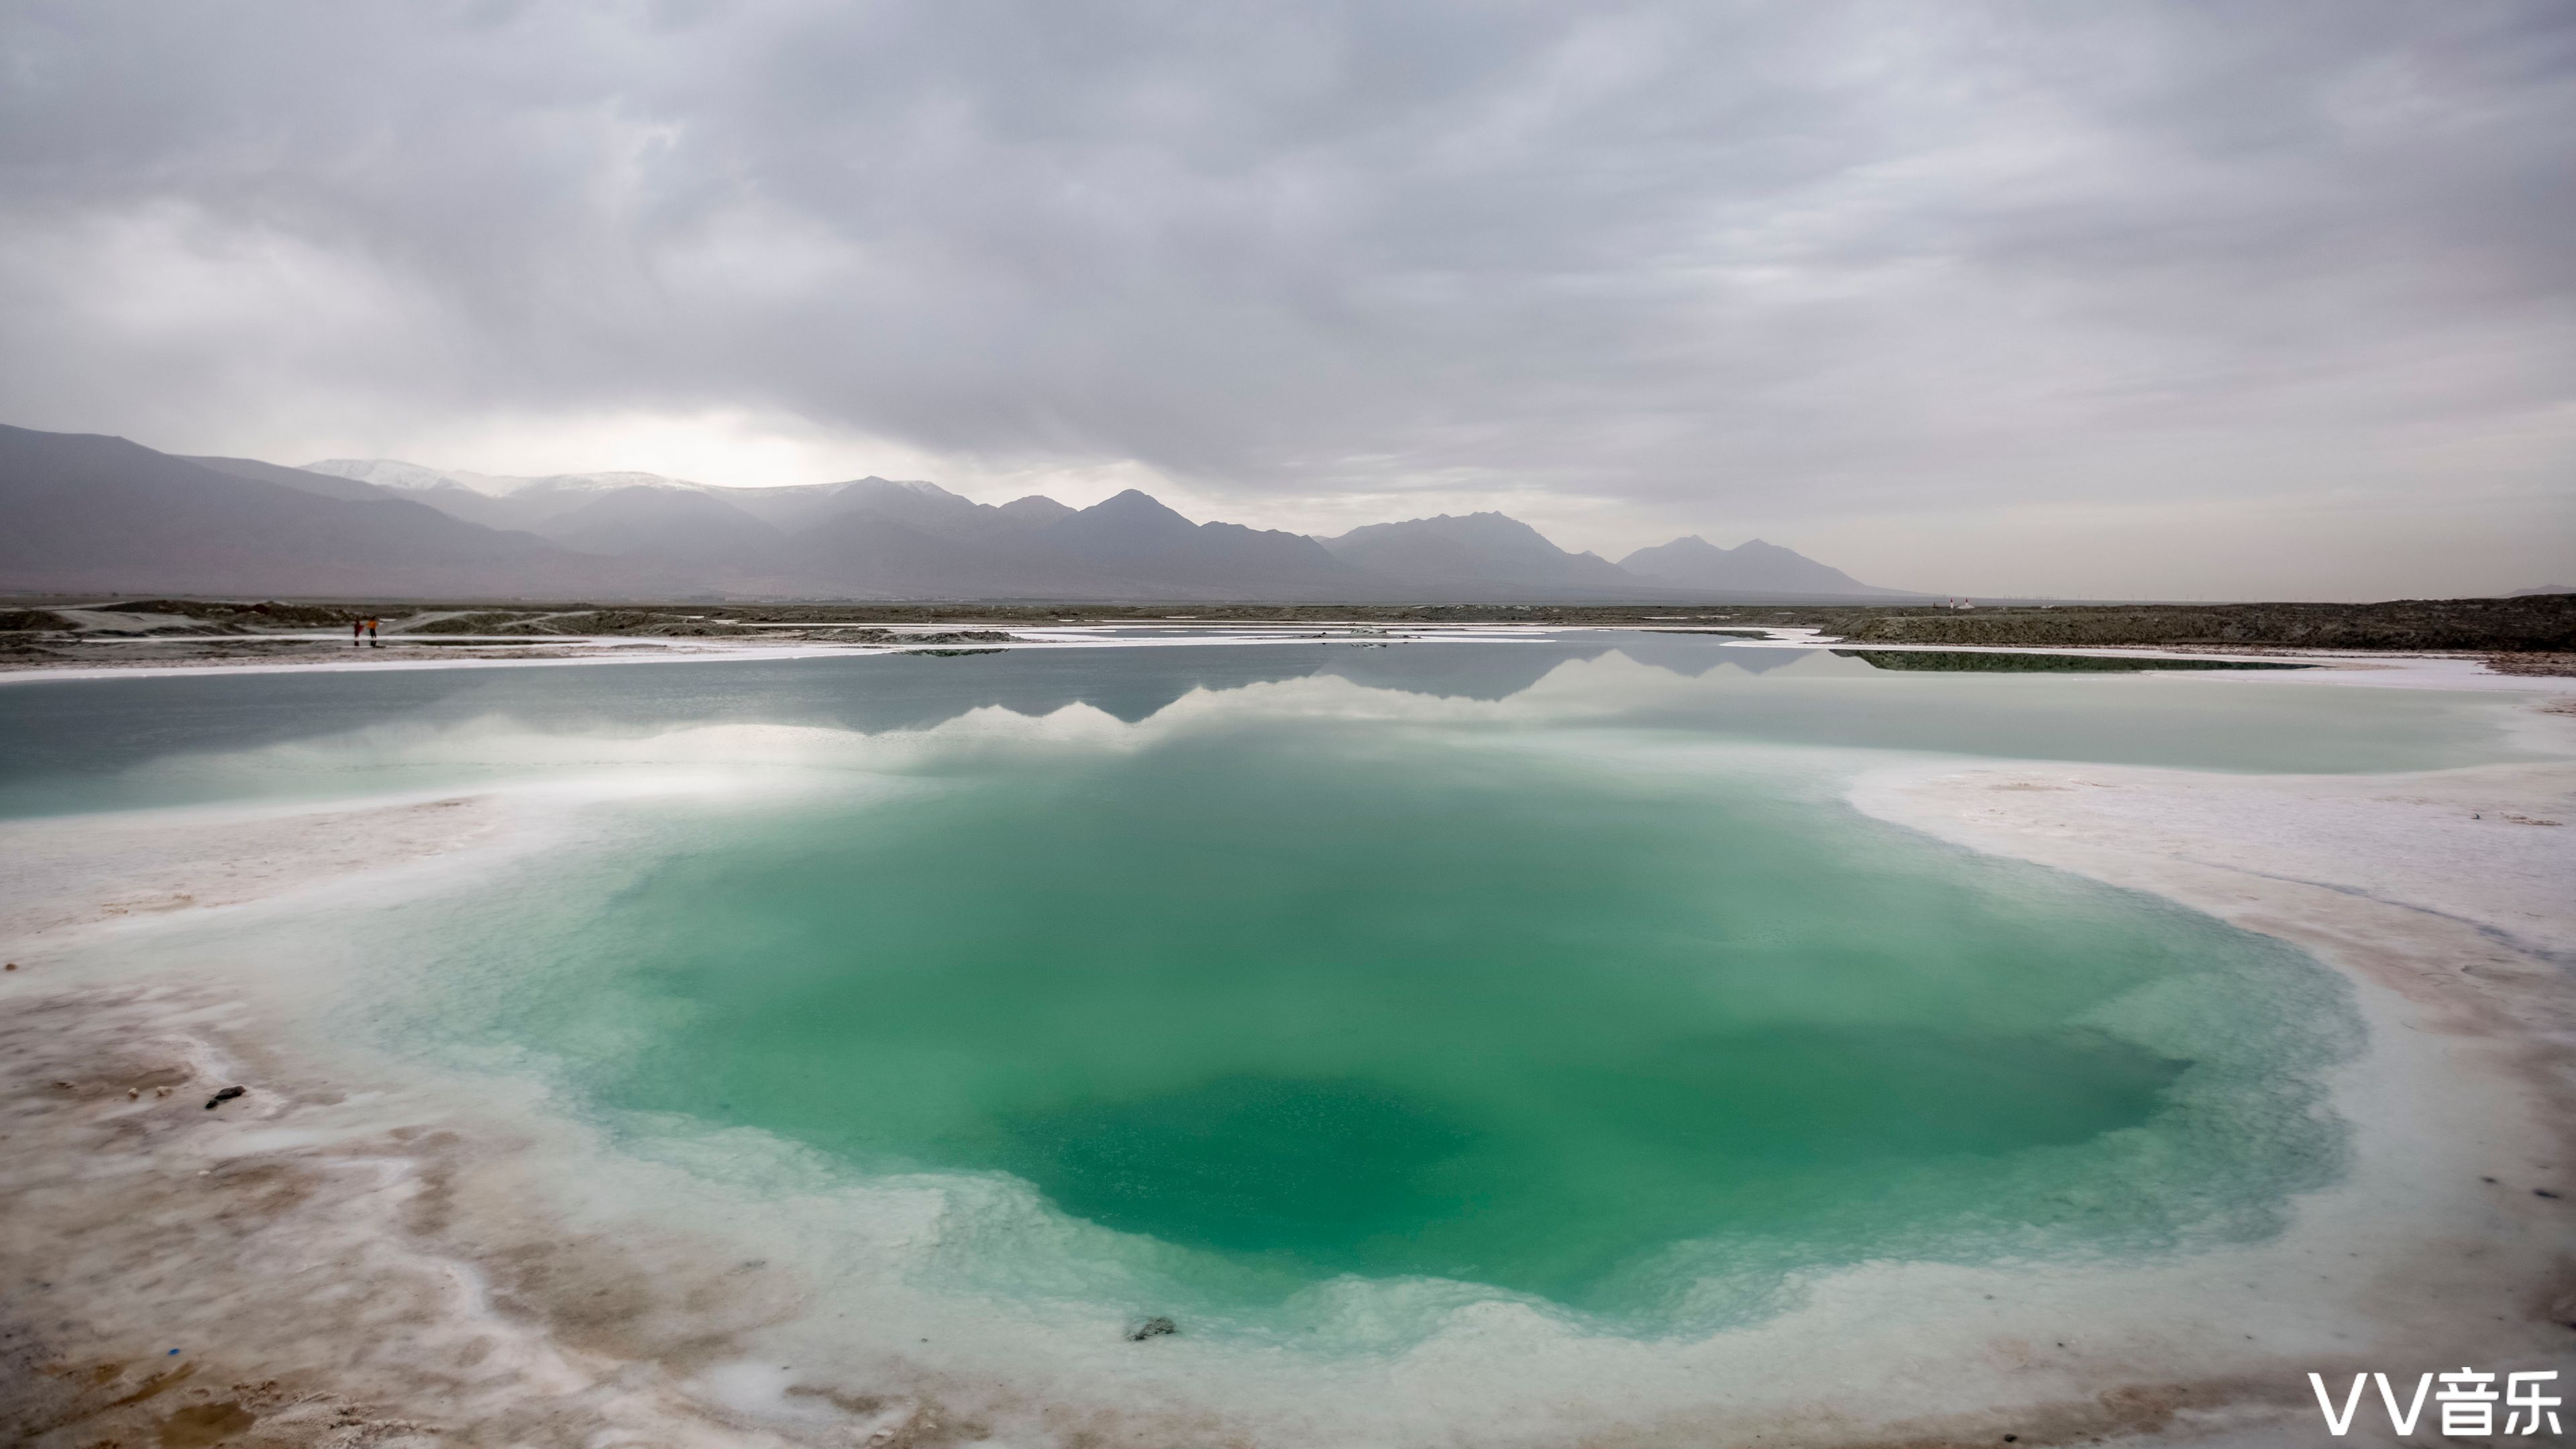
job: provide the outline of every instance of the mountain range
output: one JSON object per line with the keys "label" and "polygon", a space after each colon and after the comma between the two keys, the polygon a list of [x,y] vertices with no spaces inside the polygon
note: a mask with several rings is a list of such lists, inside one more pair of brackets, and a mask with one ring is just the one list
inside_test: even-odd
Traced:
{"label": "mountain range", "polygon": [[0,427],[0,591],[414,598],[742,598],[1125,601],[1432,602],[1695,602],[1906,597],[1758,539],[1729,551],[1689,536],[1612,561],[1558,548],[1528,524],[1493,511],[1368,525],[1329,539],[1188,518],[1135,489],[1080,510],[1042,496],[982,505],[930,483],[876,478],[776,488],[730,488],[631,472],[514,477],[445,470],[391,460],[328,460],[296,468],[246,458],[170,456],[119,438]]}

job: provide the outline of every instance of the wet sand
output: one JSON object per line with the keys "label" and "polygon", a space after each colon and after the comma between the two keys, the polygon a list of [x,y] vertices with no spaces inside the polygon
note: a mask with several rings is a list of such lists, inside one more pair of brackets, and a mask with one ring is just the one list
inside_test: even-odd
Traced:
{"label": "wet sand", "polygon": [[[1430,1343],[1370,1380],[1212,1402],[1166,1383],[1014,1371],[1006,1355],[876,1349],[822,1369],[755,1358],[822,1311],[900,1316],[895,1297],[826,1304],[793,1265],[646,1212],[656,1177],[597,1178],[600,1201],[574,1202],[560,1180],[602,1147],[537,1101],[475,1096],[313,1052],[274,1027],[282,990],[179,969],[101,971],[121,940],[183,940],[190,923],[257,909],[327,909],[335,891],[400,891],[545,845],[546,821],[501,793],[312,809],[201,810],[0,824],[0,950],[21,967],[0,981],[0,1424],[30,1444],[1347,1444],[1783,1445],[2325,1442],[2304,1374],[2576,1366],[2576,903],[2576,764],[2512,765],[2404,776],[2252,777],[2069,765],[1951,765],[1872,774],[1851,795],[1870,814],[1959,843],[2150,891],[2307,948],[2355,983],[2372,1042],[2332,1083],[2356,1146],[2348,1180],[2307,1198],[2280,1239],[2119,1269],[1883,1265],[1827,1276],[1779,1318],[1691,1345],[1585,1341],[1571,1376],[1496,1373],[1544,1337],[1505,1314]],[[2576,729],[2576,717],[2533,713],[2533,729]]]}

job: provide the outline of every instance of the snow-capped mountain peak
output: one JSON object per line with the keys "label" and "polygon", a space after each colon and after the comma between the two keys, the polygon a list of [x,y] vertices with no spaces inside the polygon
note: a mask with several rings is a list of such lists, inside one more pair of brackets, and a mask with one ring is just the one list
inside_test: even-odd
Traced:
{"label": "snow-capped mountain peak", "polygon": [[414,491],[453,487],[497,495],[497,490],[476,484],[499,481],[483,475],[445,470],[392,459],[330,459],[302,465],[302,470],[356,480],[385,488]]}

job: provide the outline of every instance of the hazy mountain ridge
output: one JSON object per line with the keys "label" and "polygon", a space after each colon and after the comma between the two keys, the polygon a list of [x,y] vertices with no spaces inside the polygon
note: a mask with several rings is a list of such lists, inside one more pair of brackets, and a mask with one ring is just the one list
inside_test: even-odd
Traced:
{"label": "hazy mountain ridge", "polygon": [[1620,560],[1619,567],[1635,575],[1681,587],[1848,596],[1893,595],[1904,592],[1867,586],[1842,571],[1756,538],[1730,550],[1711,545],[1695,534],[1639,550]]}
{"label": "hazy mountain ridge", "polygon": [[656,474],[632,470],[573,474],[529,475],[492,475],[463,470],[445,470],[393,459],[332,459],[301,465],[301,471],[345,478],[395,490],[427,492],[459,487],[488,497],[505,498],[532,491],[578,491],[603,492],[636,486],[699,489],[701,485]]}
{"label": "hazy mountain ridge", "polygon": [[683,588],[687,580],[641,561],[574,553],[527,534],[486,529],[401,497],[338,497],[290,488],[243,468],[218,470],[111,437],[46,433],[0,425],[0,506],[11,525],[0,533],[0,585],[16,591],[127,591],[419,595],[456,592],[521,597],[543,588],[642,595]]}
{"label": "hazy mountain ridge", "polygon": [[1633,596],[1638,589],[1655,587],[1591,553],[1571,553],[1558,548],[1531,526],[1496,511],[1362,526],[1323,543],[1338,556],[1382,577],[1399,578],[1469,596],[1486,596],[1496,589],[1536,590],[1551,598],[1582,598],[1606,592]]}
{"label": "hazy mountain ridge", "polygon": [[567,548],[584,553],[655,559],[675,564],[703,567],[750,567],[785,544],[788,536],[778,528],[718,498],[687,491],[631,487],[611,490],[545,520],[532,531]]}
{"label": "hazy mountain ridge", "polygon": [[0,589],[23,591],[153,590],[312,596],[679,597],[1008,600],[1685,602],[1722,596],[1814,599],[1885,594],[1826,566],[1759,541],[1729,552],[1692,538],[1630,556],[1654,564],[1735,559],[1746,582],[1674,577],[1559,548],[1526,523],[1495,511],[1368,525],[1329,539],[1186,517],[1137,489],[1078,510],[1041,495],[984,505],[927,482],[870,478],[768,489],[725,487],[634,471],[513,477],[441,469],[395,460],[329,460],[298,469],[244,458],[177,458],[119,439],[0,427],[0,502],[21,525],[0,549]]}

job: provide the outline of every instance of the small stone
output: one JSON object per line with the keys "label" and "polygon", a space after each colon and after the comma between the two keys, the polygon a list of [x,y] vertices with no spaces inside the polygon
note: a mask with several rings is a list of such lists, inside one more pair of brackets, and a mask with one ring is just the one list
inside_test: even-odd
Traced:
{"label": "small stone", "polygon": [[246,1088],[238,1085],[232,1085],[219,1090],[206,1104],[206,1110],[215,1110],[221,1103],[242,1097],[246,1092]]}
{"label": "small stone", "polygon": [[1177,1324],[1172,1318],[1157,1315],[1146,1319],[1130,1329],[1126,1335],[1129,1341],[1140,1342],[1154,1337],[1178,1334]]}

